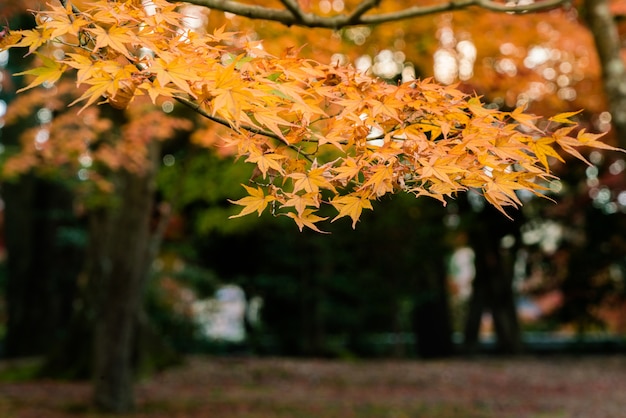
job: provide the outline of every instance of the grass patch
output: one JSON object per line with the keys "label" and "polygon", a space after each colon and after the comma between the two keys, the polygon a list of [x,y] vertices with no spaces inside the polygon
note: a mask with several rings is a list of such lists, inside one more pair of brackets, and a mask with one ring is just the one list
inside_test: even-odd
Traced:
{"label": "grass patch", "polygon": [[12,383],[23,382],[35,379],[38,375],[41,369],[42,362],[42,358],[29,358],[25,359],[13,360],[0,363],[0,382],[7,383]]}

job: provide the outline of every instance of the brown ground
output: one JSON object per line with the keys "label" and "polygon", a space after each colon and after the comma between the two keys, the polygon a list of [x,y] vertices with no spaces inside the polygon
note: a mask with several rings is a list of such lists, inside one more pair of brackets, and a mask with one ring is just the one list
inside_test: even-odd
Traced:
{"label": "brown ground", "polygon": [[[359,361],[351,362],[311,360],[240,358],[189,358],[185,366],[167,372],[139,384],[137,389],[138,411],[128,417],[137,418],[182,418],[193,417],[242,418],[349,418],[353,417],[402,418],[483,417],[584,418],[626,418],[626,356],[568,357],[551,356],[543,358],[447,360],[437,361]],[[88,384],[38,380],[18,383],[0,383],[0,418],[15,418],[106,417],[87,408],[90,392]]]}

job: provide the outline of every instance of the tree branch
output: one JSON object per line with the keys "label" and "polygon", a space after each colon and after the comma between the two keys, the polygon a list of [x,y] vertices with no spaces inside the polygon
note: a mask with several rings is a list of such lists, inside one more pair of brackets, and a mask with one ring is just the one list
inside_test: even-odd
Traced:
{"label": "tree branch", "polygon": [[313,28],[321,28],[338,29],[349,26],[369,24],[378,24],[396,21],[448,11],[464,9],[475,6],[495,12],[519,14],[549,10],[568,4],[571,0],[541,0],[531,4],[509,6],[507,4],[492,0],[455,0],[427,6],[415,6],[394,12],[364,15],[379,4],[381,0],[363,0],[350,15],[343,14],[332,16],[322,16],[302,11],[295,0],[280,0],[286,9],[278,9],[261,6],[243,4],[233,0],[186,0],[189,3],[214,9],[253,19],[267,20],[279,22],[289,26],[295,25]]}
{"label": "tree branch", "polygon": [[[205,111],[199,104],[184,97],[178,96],[174,96],[173,98],[180,103],[190,108],[200,115],[212,121],[236,131],[239,131],[230,123],[225,119],[212,115]],[[278,141],[282,144],[293,150],[308,160],[312,162],[311,156],[304,154],[301,150],[285,141],[285,139],[271,132],[258,127],[246,125],[241,125],[239,129],[252,133],[264,136]]]}
{"label": "tree branch", "polygon": [[293,16],[299,20],[302,20],[303,16],[303,11],[302,11],[297,3],[297,0],[281,0],[281,2],[289,11]]}
{"label": "tree branch", "polygon": [[365,0],[360,2],[352,13],[348,16],[348,22],[358,22],[363,14],[364,14],[373,8],[378,6],[381,0]]}

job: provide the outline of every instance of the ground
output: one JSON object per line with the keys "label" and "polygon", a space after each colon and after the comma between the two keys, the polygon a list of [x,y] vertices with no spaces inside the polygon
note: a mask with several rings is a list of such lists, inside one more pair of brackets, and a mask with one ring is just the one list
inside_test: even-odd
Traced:
{"label": "ground", "polygon": [[[137,388],[138,409],[127,418],[189,418],[193,417],[238,418],[371,418],[457,418],[516,417],[549,418],[626,418],[626,355],[566,357],[552,355],[540,358],[484,358],[425,361],[418,360],[344,361],[262,358],[233,358],[197,357],[188,358],[184,365],[140,382]],[[25,382],[0,382],[0,418],[103,418],[109,416],[95,413],[88,408],[90,389],[87,383],[36,380]]]}

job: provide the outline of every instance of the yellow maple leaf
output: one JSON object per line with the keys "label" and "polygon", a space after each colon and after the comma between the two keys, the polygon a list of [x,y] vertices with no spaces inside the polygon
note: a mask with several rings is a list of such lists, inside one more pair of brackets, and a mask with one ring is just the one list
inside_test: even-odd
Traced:
{"label": "yellow maple leaf", "polygon": [[315,215],[312,209],[305,209],[302,214],[298,214],[291,212],[287,213],[287,216],[293,219],[296,223],[301,232],[305,226],[319,233],[329,233],[319,229],[314,223],[328,219],[326,217],[322,217]]}
{"label": "yellow maple leaf", "polygon": [[343,196],[334,197],[330,202],[339,213],[331,222],[349,215],[352,220],[352,227],[355,228],[363,209],[373,209],[370,199],[359,193],[354,193]]}
{"label": "yellow maple leaf", "polygon": [[333,180],[341,181],[342,183],[346,183],[356,177],[360,172],[363,167],[356,163],[358,162],[349,156],[348,158],[344,159],[342,164],[338,167],[334,167],[333,170],[336,174]]}
{"label": "yellow maple leaf", "polygon": [[626,151],[609,145],[597,140],[604,135],[604,133],[598,134],[593,134],[588,132],[583,128],[578,132],[577,139],[582,145],[597,148],[609,150],[616,151],[626,152]]}
{"label": "yellow maple leaf", "polygon": [[[154,60],[150,67],[150,71],[154,73],[158,82],[160,87],[165,87],[171,82],[181,90],[195,97],[195,95],[190,88],[189,83],[201,80],[193,71],[193,67],[185,58],[162,54],[161,57]],[[167,61],[163,56],[167,57]]]}
{"label": "yellow maple leaf", "polygon": [[136,41],[131,31],[127,28],[114,25],[107,29],[97,26],[86,29],[90,31],[96,40],[93,50],[94,53],[103,48],[108,47],[133,61],[134,57],[130,53],[127,45],[133,44]]}
{"label": "yellow maple leaf", "polygon": [[256,212],[260,216],[270,202],[277,200],[273,195],[266,195],[261,187],[254,188],[244,185],[242,185],[250,195],[235,201],[229,199],[229,202],[237,205],[244,206],[244,207],[239,214],[228,217],[231,218],[237,218]]}
{"label": "yellow maple leaf", "polygon": [[288,158],[284,155],[273,153],[262,153],[253,149],[245,161],[257,164],[257,166],[263,175],[263,178],[266,178],[267,172],[271,169],[276,170],[279,174],[284,174],[284,170],[280,162]]}
{"label": "yellow maple leaf", "polygon": [[331,190],[336,193],[335,187],[329,182],[327,177],[328,173],[327,167],[323,166],[317,168],[313,168],[304,173],[298,172],[289,174],[287,177],[294,179],[294,187],[293,192],[296,193],[301,190],[303,190],[308,193],[318,193],[321,188]]}
{"label": "yellow maple leaf", "polygon": [[545,168],[548,173],[549,169],[548,157],[553,157],[557,159],[562,162],[565,162],[562,158],[551,145],[551,144],[555,142],[555,139],[551,137],[543,137],[528,143],[528,144],[535,156],[541,163]]}
{"label": "yellow maple leaf", "polygon": [[57,61],[44,55],[38,54],[37,55],[42,61],[41,66],[15,74],[16,75],[32,75],[37,77],[30,84],[25,87],[18,90],[17,93],[19,93],[45,83],[52,84],[56,82],[62,75],[67,68],[66,64]]}
{"label": "yellow maple leaf", "polygon": [[[263,108],[253,113],[252,117],[253,116],[259,124],[260,126],[268,128],[271,132],[275,134],[279,137],[284,139],[284,136],[279,126],[279,125],[286,126],[297,126],[292,123],[287,121],[276,114],[276,110],[274,109]],[[234,98],[235,100],[238,98]]]}
{"label": "yellow maple leaf", "polygon": [[517,107],[514,111],[509,113],[510,117],[512,118],[521,125],[531,130],[536,131],[540,131],[540,129],[536,126],[535,121],[540,117],[530,114],[524,113],[524,109],[521,107]]}
{"label": "yellow maple leaf", "polygon": [[33,43],[37,43],[37,46],[32,46],[32,42],[24,41],[24,45],[31,45],[29,53],[30,53],[40,46],[45,41],[41,39],[41,35],[39,31],[11,31],[7,28],[4,28],[2,32],[4,32],[0,38],[0,51],[6,50],[12,47],[20,46],[27,32],[36,32],[37,37],[41,40],[34,40]]}
{"label": "yellow maple leaf", "polygon": [[556,115],[549,118],[548,120],[554,122],[565,124],[574,124],[574,126],[577,122],[571,120],[570,118],[582,112],[582,110],[577,110],[579,111],[560,113]]}
{"label": "yellow maple leaf", "polygon": [[69,57],[64,62],[69,66],[77,70],[77,84],[81,84],[87,79],[92,77],[97,69],[101,68],[101,63],[98,61],[94,61],[92,58],[85,54],[70,53],[66,53],[66,57]]}
{"label": "yellow maple leaf", "polygon": [[308,207],[312,207],[319,208],[320,203],[319,198],[319,194],[315,193],[295,194],[297,193],[286,193],[285,195],[287,199],[284,204],[282,204],[280,208],[291,207],[295,208],[298,215],[301,216]]}

